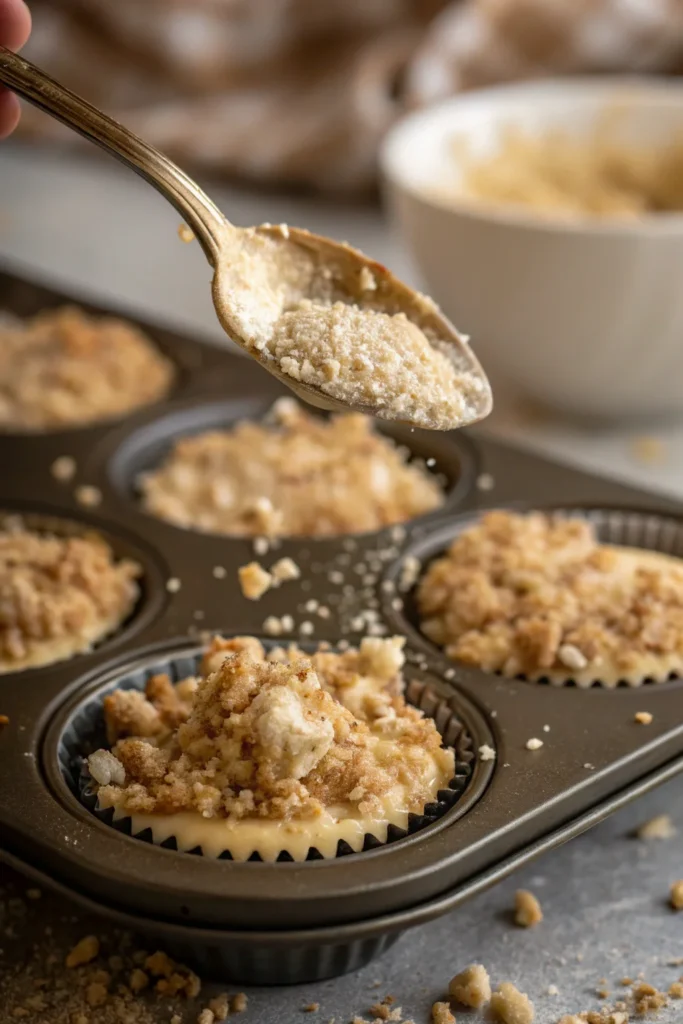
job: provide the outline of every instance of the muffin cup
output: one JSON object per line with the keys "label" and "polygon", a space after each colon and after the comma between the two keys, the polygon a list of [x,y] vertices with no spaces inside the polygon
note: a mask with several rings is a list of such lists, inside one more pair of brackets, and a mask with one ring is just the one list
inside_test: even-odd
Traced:
{"label": "muffin cup", "polygon": [[[343,856],[368,850],[402,839],[432,824],[454,806],[467,787],[471,774],[474,757],[473,742],[466,728],[445,700],[427,683],[414,678],[408,681],[405,695],[407,700],[433,719],[447,746],[452,747],[455,753],[455,772],[447,787],[438,791],[436,800],[427,804],[421,814],[409,813],[404,827],[394,824],[382,827],[379,837],[370,833],[361,833],[351,843],[342,839],[337,842],[333,852],[329,847],[322,852],[315,846],[302,847],[301,842],[293,842],[291,851],[285,843],[275,856],[255,848],[248,857],[233,855],[229,848],[206,855],[226,860],[291,862],[295,860],[317,860]],[[155,837],[153,829],[136,821],[136,817],[117,813],[115,808],[100,808],[92,778],[88,773],[85,758],[96,749],[106,745],[102,699],[105,694],[101,692],[79,710],[70,723],[62,739],[60,757],[62,770],[70,786],[84,806],[102,821],[123,833],[164,848],[197,855],[204,855],[201,845],[191,846],[169,830],[163,829],[164,838]],[[150,675],[165,673],[175,682],[198,673],[202,652],[176,657],[121,676],[109,689],[143,689]]]}
{"label": "muffin cup", "polygon": [[[644,555],[661,555],[679,559],[683,570],[683,521],[662,514],[616,509],[564,507],[539,510],[589,522],[594,528],[601,544],[642,550]],[[558,687],[570,685],[585,689],[595,686],[611,689],[621,686],[636,687],[647,684],[662,684],[683,676],[683,656],[650,656],[643,659],[642,668],[637,672],[600,674],[599,665],[573,672],[569,670],[516,675],[515,679]],[[401,560],[391,567],[386,578],[395,582],[400,580],[405,559],[417,558],[423,567],[429,562],[441,556],[455,537],[473,524],[474,520],[468,518],[454,527],[450,526],[422,539],[405,552]],[[385,601],[385,613],[393,629],[413,636],[423,648],[433,652],[436,646],[421,630],[413,585],[410,592],[403,594],[406,606],[397,612],[391,608],[391,601]],[[443,657],[447,657],[443,648],[439,648]]]}

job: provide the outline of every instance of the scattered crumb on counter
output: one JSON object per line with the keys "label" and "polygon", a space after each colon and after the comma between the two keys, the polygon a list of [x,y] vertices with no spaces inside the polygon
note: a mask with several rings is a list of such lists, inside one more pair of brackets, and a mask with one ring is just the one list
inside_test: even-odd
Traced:
{"label": "scattered crumb on counter", "polygon": [[89,935],[80,940],[71,950],[66,957],[65,964],[67,968],[74,968],[89,963],[98,956],[100,947],[99,939],[95,936]]}
{"label": "scattered crumb on counter", "polygon": [[658,840],[663,840],[671,838],[677,834],[677,830],[668,814],[663,814],[654,817],[641,825],[638,829],[636,833],[637,838],[645,840],[657,839]]}
{"label": "scattered crumb on counter", "polygon": [[456,1019],[452,1012],[448,1003],[444,1002],[435,1002],[432,1007],[431,1015],[433,1024],[456,1024]]}
{"label": "scattered crumb on counter", "polygon": [[484,744],[479,747],[478,753],[481,761],[484,762],[495,760],[496,754],[495,750],[487,744]]}
{"label": "scattered crumb on counter", "polygon": [[645,725],[649,725],[653,720],[653,715],[649,712],[642,711],[636,713],[634,717],[635,722],[639,724]]}
{"label": "scattered crumb on counter", "polygon": [[195,239],[195,235],[189,226],[182,222],[177,229],[178,236],[183,243],[192,243]]}
{"label": "scattered crumb on counter", "polygon": [[671,905],[674,910],[683,910],[683,880],[677,880],[672,885],[670,891],[670,901]]}
{"label": "scattered crumb on counter", "polygon": [[228,994],[224,992],[218,995],[209,1001],[208,1008],[213,1014],[215,1020],[221,1022],[228,1018],[230,1011],[230,1002]]}
{"label": "scattered crumb on counter", "polygon": [[660,1009],[667,1004],[668,1000],[666,994],[657,990],[654,986],[646,982],[639,982],[632,991],[636,1013],[640,1015],[656,1011]]}
{"label": "scattered crumb on counter", "polygon": [[652,436],[641,436],[632,439],[629,445],[629,453],[633,459],[641,464],[650,465],[655,465],[662,464],[666,458],[666,445],[662,439]]}
{"label": "scattered crumb on counter", "polygon": [[529,928],[538,925],[543,919],[543,915],[540,903],[536,897],[530,891],[519,889],[515,895],[515,913],[514,920],[517,925],[524,928]]}
{"label": "scattered crumb on counter", "polygon": [[249,600],[256,601],[260,599],[273,585],[273,576],[267,571],[256,561],[253,561],[238,569],[238,575],[240,587],[245,598]]}
{"label": "scattered crumb on counter", "polygon": [[99,506],[102,500],[102,494],[99,488],[92,485],[85,484],[76,488],[74,494],[77,502],[85,508],[93,508]]}
{"label": "scattered crumb on counter", "polygon": [[671,984],[668,990],[669,997],[676,999],[683,999],[683,984],[680,980]]}
{"label": "scattered crumb on counter", "polygon": [[490,474],[485,472],[478,475],[476,482],[476,486],[481,491],[487,492],[492,490],[495,485],[495,478]]}
{"label": "scattered crumb on counter", "polygon": [[320,1008],[320,1004],[316,1002],[307,1005],[303,1007],[303,1012],[317,1012]]}
{"label": "scattered crumb on counter", "polygon": [[454,976],[449,983],[449,996],[454,1001],[468,1007],[478,1008],[489,1002],[491,998],[491,987],[489,975],[482,964],[473,964]]}
{"label": "scattered crumb on counter", "polygon": [[247,1007],[248,999],[247,995],[243,991],[234,996],[231,1002],[230,1011],[232,1013],[239,1013],[245,1011]]}
{"label": "scattered crumb on counter", "polygon": [[554,984],[550,984],[547,989],[547,995],[554,997],[559,996],[560,992],[558,986]]}
{"label": "scattered crumb on counter", "polygon": [[525,745],[527,750],[531,751],[535,751],[540,749],[544,744],[542,740],[538,738],[530,738]]}
{"label": "scattered crumb on counter", "polygon": [[176,577],[172,577],[167,580],[166,584],[166,588],[167,592],[174,594],[179,592],[181,588],[181,580]]}
{"label": "scattered crumb on counter", "polygon": [[491,1011],[494,1019],[499,1021],[503,1024],[533,1024],[535,1013],[533,1004],[526,994],[521,992],[510,982],[502,982],[491,996]]}
{"label": "scattered crumb on counter", "polygon": [[68,482],[72,480],[76,473],[77,467],[76,460],[70,456],[64,455],[55,459],[51,465],[50,470],[53,478],[61,482]]}
{"label": "scattered crumb on counter", "polygon": [[227,571],[225,567],[221,565],[217,565],[213,567],[212,572],[213,577],[217,579],[225,579],[227,575]]}

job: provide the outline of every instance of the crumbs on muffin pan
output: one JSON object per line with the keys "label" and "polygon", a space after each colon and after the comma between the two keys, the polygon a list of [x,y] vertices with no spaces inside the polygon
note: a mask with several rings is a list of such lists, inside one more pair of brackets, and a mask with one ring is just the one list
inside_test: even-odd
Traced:
{"label": "crumbs on muffin pan", "polygon": [[29,320],[0,327],[0,429],[42,430],[82,425],[117,416],[160,399],[170,391],[174,375],[173,366],[138,327],[117,318],[92,316],[74,306],[42,313]]}
{"label": "crumbs on muffin pan", "polygon": [[143,474],[139,480],[143,506],[148,512],[182,527],[223,534],[254,537],[260,543],[256,553],[260,558],[268,551],[269,539],[280,536],[320,536],[370,531],[429,512],[443,505],[443,492],[435,477],[419,464],[408,463],[408,454],[375,430],[370,419],[353,413],[325,419],[307,412],[292,399],[282,398],[276,402],[267,421],[260,423],[244,421],[229,430],[216,430],[180,439],[159,469]]}

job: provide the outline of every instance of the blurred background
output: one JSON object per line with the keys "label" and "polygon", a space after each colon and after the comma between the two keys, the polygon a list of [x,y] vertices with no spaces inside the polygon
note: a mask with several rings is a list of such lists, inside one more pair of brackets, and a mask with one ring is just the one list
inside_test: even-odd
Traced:
{"label": "blurred background", "polygon": [[[380,153],[384,138],[401,119],[452,97],[468,96],[487,87],[552,77],[643,75],[667,81],[677,97],[683,62],[683,0],[115,0],[33,0],[34,31],[25,55],[172,156],[202,182],[230,218],[240,224],[285,221],[348,240],[389,265],[397,274],[430,291],[430,281],[403,220],[392,231],[380,200]],[[33,108],[26,108],[18,136],[0,148],[0,256],[73,288],[222,341],[207,289],[208,268],[197,246],[179,244],[175,212],[132,175]],[[506,373],[497,382],[494,350],[492,372],[496,386],[497,410],[485,428],[565,459],[683,496],[683,429],[677,416],[645,427],[627,416],[581,417],[529,393]],[[476,324],[457,314],[462,305],[454,279],[452,305],[437,296],[456,323],[478,343]],[[495,274],[486,301],[496,303]],[[609,373],[618,373],[618,359],[611,359]],[[523,93],[521,106],[536,101]],[[440,262],[450,265],[445,248]],[[674,274],[672,288],[683,284]]]}

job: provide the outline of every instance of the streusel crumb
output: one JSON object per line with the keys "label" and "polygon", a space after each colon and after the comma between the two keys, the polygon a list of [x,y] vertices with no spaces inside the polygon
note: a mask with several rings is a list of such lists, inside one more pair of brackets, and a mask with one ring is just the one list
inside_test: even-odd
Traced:
{"label": "streusel crumb", "polygon": [[90,533],[79,536],[60,536],[28,530],[19,518],[13,517],[0,526],[0,672],[14,671],[32,666],[48,664],[88,650],[98,641],[119,627],[132,611],[139,593],[136,580],[141,574],[140,566],[129,560],[115,561],[110,547],[98,534]]}
{"label": "streusel crumb", "polygon": [[95,936],[89,935],[80,940],[71,950],[67,956],[65,962],[66,968],[74,968],[89,963],[97,957],[99,953],[100,945],[99,939]]}
{"label": "streusel crumb", "polygon": [[[380,685],[392,686],[399,657],[380,654],[377,641],[339,656],[324,651],[307,660],[295,648],[267,656],[255,638],[240,638],[230,641],[216,641],[204,660],[205,679],[183,681],[174,687],[165,675],[150,678],[144,695],[136,690],[116,690],[103,701],[111,754],[124,773],[124,784],[113,781],[99,787],[99,803],[134,813],[172,814],[181,811],[196,811],[205,818],[220,817],[235,820],[248,816],[286,820],[316,817],[328,806],[354,802],[362,813],[373,812],[396,785],[401,785],[407,806],[418,813],[433,796],[428,778],[436,758],[446,779],[453,770],[453,752],[443,750],[436,725],[396,694],[378,692]],[[364,668],[380,664],[385,676],[373,682],[344,667]],[[357,717],[327,691],[329,687],[358,707],[365,718]],[[400,650],[400,645],[384,640],[388,652]]]}
{"label": "streusel crumb", "polygon": [[493,1018],[504,1024],[532,1024],[535,1014],[533,1004],[526,994],[522,993],[511,982],[502,982],[492,995],[490,1005]]}
{"label": "streusel crumb", "polygon": [[452,1012],[448,1003],[444,1002],[435,1002],[432,1007],[431,1015],[433,1024],[456,1024],[456,1019]]}
{"label": "streusel crumb", "polygon": [[489,975],[485,968],[480,964],[472,964],[452,978],[449,984],[449,995],[452,1000],[462,1005],[475,1008],[479,1008],[489,1002],[491,998],[491,987]]}
{"label": "streusel crumb", "polygon": [[530,891],[524,890],[518,890],[515,895],[515,922],[518,926],[526,928],[533,927],[540,923],[543,919],[543,915],[540,903],[536,897]]}
{"label": "streusel crumb", "polygon": [[282,373],[297,381],[314,386],[345,404],[372,409],[377,416],[408,421],[415,426],[450,430],[468,419],[483,397],[483,385],[471,372],[458,370],[446,347],[431,342],[424,332],[403,313],[393,315],[340,302],[324,305],[303,299],[280,317],[265,351],[276,360]]}
{"label": "streusel crumb", "polygon": [[362,415],[344,415],[326,419],[306,412],[293,400],[280,399],[266,424],[243,422],[226,431],[214,431],[179,440],[161,468],[143,476],[140,482],[143,504],[148,511],[179,526],[223,534],[245,536],[319,536],[376,530],[389,524],[402,522],[443,505],[443,494],[435,479],[425,469],[407,462],[405,453],[390,440],[373,431],[372,421]]}
{"label": "streusel crumb", "polygon": [[260,599],[271,587],[274,581],[272,575],[264,569],[258,562],[253,561],[239,568],[238,573],[239,582],[243,595],[249,600],[255,601]]}
{"label": "streusel crumb", "polygon": [[121,320],[90,316],[75,307],[66,307],[55,311],[45,312],[24,323],[1,327],[0,335],[0,429],[17,428],[36,430],[78,425],[116,416],[160,399],[169,391],[173,378],[173,366],[139,329]]}
{"label": "streusel crumb", "polygon": [[524,515],[495,510],[455,538],[447,554],[430,565],[419,584],[417,597],[423,632],[455,659],[509,676],[572,678],[586,686],[595,679],[613,686],[623,678],[636,683],[647,677],[662,679],[683,667],[683,562],[654,553],[600,545],[592,525],[582,520],[536,513]]}
{"label": "streusel crumb", "polygon": [[677,834],[677,830],[672,821],[669,815],[663,814],[654,817],[641,825],[638,829],[636,834],[639,839],[646,840],[664,840],[669,839]]}
{"label": "streusel crumb", "polygon": [[677,880],[672,885],[670,891],[670,902],[673,909],[677,911],[683,910],[683,880]]}

